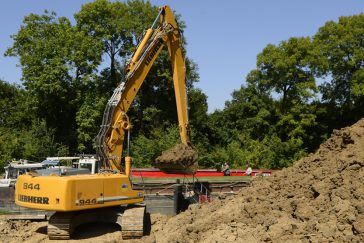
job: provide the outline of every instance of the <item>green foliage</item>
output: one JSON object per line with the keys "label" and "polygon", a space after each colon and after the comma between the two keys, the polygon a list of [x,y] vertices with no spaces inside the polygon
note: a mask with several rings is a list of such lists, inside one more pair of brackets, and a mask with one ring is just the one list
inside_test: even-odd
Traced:
{"label": "green foliage", "polygon": [[313,97],[317,90],[313,74],[309,67],[309,61],[311,56],[312,44],[310,38],[291,38],[287,41],[283,41],[277,46],[269,44],[257,58],[257,66],[260,73],[261,71],[260,79],[261,77],[260,83],[267,86],[267,88],[276,92],[282,95],[281,100],[281,105],[280,109],[283,113],[287,111],[294,101],[299,101],[304,102]]}
{"label": "green foliage", "polygon": [[17,86],[9,84],[3,81],[0,81],[0,172],[2,171],[6,161],[23,158],[35,161],[39,161],[48,156],[68,153],[68,147],[64,145],[59,144],[54,141],[54,130],[49,128],[44,120],[37,119],[32,112],[27,97],[26,91]]}
{"label": "green foliage", "polygon": [[243,87],[239,90],[234,91],[232,95],[232,100],[225,103],[224,115],[221,121],[221,126],[227,126],[231,133],[228,137],[232,138],[237,131],[243,131],[252,138],[259,139],[262,135],[270,132],[271,128],[271,124],[275,120],[275,113],[272,99],[267,92],[261,90],[256,83],[251,82],[247,87]]}
{"label": "green foliage", "polygon": [[126,24],[127,18],[127,9],[125,4],[121,2],[112,2],[105,0],[96,0],[96,1],[82,5],[81,10],[74,15],[77,22],[77,28],[85,32],[90,37],[101,42],[102,44],[102,51],[110,57],[110,78],[114,84],[120,83],[120,73],[117,73],[116,66],[117,66],[116,59],[116,55],[123,50],[129,50],[132,43],[132,38],[129,34]]}
{"label": "green foliage", "polygon": [[[9,84],[4,81],[0,80],[0,127],[17,126],[26,126],[29,121],[24,113],[25,99],[25,91],[16,86]],[[28,111],[28,117],[30,115]]]}
{"label": "green foliage", "polygon": [[105,98],[101,98],[90,95],[92,94],[87,94],[84,102],[78,111],[76,115],[76,121],[78,125],[77,131],[78,145],[78,151],[82,153],[90,154],[94,153],[95,149],[94,139],[100,128],[100,125],[102,121],[102,117],[103,111],[107,101]]}
{"label": "green foliage", "polygon": [[150,137],[146,137],[145,135],[141,134],[132,141],[131,148],[133,160],[133,166],[138,167],[152,167],[154,159],[163,153],[161,152],[173,147],[180,142],[179,131],[177,126],[173,125],[164,130],[160,129],[154,129]]}
{"label": "green foliage", "polygon": [[364,30],[364,14],[354,15],[355,16],[340,17],[338,22],[330,21],[320,28],[314,37],[314,44],[321,49],[320,53],[322,57],[319,63],[316,63],[316,70],[324,77],[329,79],[321,88],[324,101],[332,102],[341,105],[349,105],[358,98],[362,85],[361,79],[364,65],[364,44],[363,40]]}
{"label": "green foliage", "polygon": [[358,70],[353,74],[352,83],[352,88],[353,94],[356,99],[357,100],[363,97],[364,97],[364,69],[362,68]]}
{"label": "green foliage", "polygon": [[48,129],[44,121],[39,121],[35,120],[30,128],[26,129],[14,129],[0,128],[0,171],[2,171],[6,161],[23,158],[33,161],[37,161],[39,162],[49,156],[58,156],[67,155],[69,152],[68,147],[64,145],[55,143],[54,140],[54,130]]}
{"label": "green foliage", "polygon": [[202,155],[199,161],[200,166],[212,168],[221,168],[221,166],[224,162],[228,162],[232,168],[245,168],[247,163],[256,168],[280,168],[290,166],[292,162],[306,155],[306,151],[302,149],[302,141],[298,139],[291,139],[285,142],[284,142],[275,134],[266,135],[262,140],[255,140],[243,133],[241,133],[236,140],[233,140],[224,147],[216,146],[211,153]]}
{"label": "green foliage", "polygon": [[46,120],[48,126],[54,128],[57,141],[70,144],[75,144],[75,114],[82,99],[81,92],[83,85],[87,85],[91,78],[95,69],[99,65],[101,58],[101,46],[99,42],[73,27],[68,19],[64,17],[56,18],[56,14],[45,12],[43,15],[31,14],[25,17],[22,25],[18,33],[12,36],[14,40],[13,46],[6,51],[5,55],[19,57],[23,74],[22,78],[24,87],[32,98],[29,105],[34,109],[37,117]]}

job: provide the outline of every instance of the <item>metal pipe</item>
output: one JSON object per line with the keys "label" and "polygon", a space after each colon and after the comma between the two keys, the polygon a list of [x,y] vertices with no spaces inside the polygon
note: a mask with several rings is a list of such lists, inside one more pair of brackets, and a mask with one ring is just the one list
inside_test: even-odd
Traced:
{"label": "metal pipe", "polygon": [[130,129],[128,129],[127,132],[127,156],[130,156]]}
{"label": "metal pipe", "polygon": [[152,30],[155,26],[158,20],[164,9],[162,7],[158,14],[151,27]]}

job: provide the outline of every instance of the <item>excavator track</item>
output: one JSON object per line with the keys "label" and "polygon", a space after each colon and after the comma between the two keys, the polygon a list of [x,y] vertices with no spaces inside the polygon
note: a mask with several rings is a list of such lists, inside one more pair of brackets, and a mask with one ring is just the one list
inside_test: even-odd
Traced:
{"label": "excavator track", "polygon": [[51,216],[48,222],[48,235],[49,239],[54,240],[66,240],[70,239],[70,235],[72,234],[73,230],[71,227],[72,226],[71,221],[74,214],[75,213],[63,213],[57,212]]}
{"label": "excavator track", "polygon": [[145,207],[141,206],[142,207],[137,207],[129,208],[125,210],[123,215],[122,216],[121,224],[122,238],[125,239],[131,239],[140,238],[144,235],[145,225]]}
{"label": "excavator track", "polygon": [[80,211],[72,212],[55,212],[50,218],[48,224],[48,237],[52,240],[66,240],[70,239],[73,232],[79,225],[94,222],[98,222],[115,223],[121,226],[122,239],[133,239],[140,238],[144,235],[145,227],[145,205],[133,205],[130,207],[113,207]]}

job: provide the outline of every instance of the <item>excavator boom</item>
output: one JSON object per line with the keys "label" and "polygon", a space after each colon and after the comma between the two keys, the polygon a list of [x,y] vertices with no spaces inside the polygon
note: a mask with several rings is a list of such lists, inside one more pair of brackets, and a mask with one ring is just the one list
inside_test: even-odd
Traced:
{"label": "excavator boom", "polygon": [[[103,119],[102,125],[96,140],[97,152],[99,158],[102,162],[104,168],[116,171],[121,171],[120,163],[123,150],[123,146],[125,134],[131,127],[127,112],[151,68],[162,49],[164,45],[167,45],[171,60],[178,118],[180,135],[182,143],[190,145],[188,123],[186,86],[185,61],[182,46],[182,37],[172,11],[168,6],[160,7],[160,11],[151,28],[147,30],[126,68],[125,73],[125,80],[116,88],[105,109]],[[160,23],[158,27],[154,28],[159,18]]]}

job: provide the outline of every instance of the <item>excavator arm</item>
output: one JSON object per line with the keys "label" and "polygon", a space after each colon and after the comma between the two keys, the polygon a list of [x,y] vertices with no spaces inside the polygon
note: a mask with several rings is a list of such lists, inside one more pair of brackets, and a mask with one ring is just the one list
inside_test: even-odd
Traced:
{"label": "excavator arm", "polygon": [[[121,172],[121,165],[120,165],[123,149],[123,145],[125,134],[131,127],[127,112],[151,68],[152,65],[161,51],[164,45],[167,45],[172,66],[174,86],[176,101],[180,136],[183,144],[190,145],[189,135],[187,107],[187,98],[185,81],[186,77],[185,70],[185,61],[182,49],[182,37],[175,18],[172,11],[168,6],[160,7],[160,11],[151,28],[147,30],[142,40],[139,44],[137,48],[125,70],[125,81],[121,82],[115,90],[108,102],[104,112],[102,124],[98,135],[96,139],[97,153],[100,160],[105,169]],[[160,24],[158,27],[154,28],[158,20]]]}

